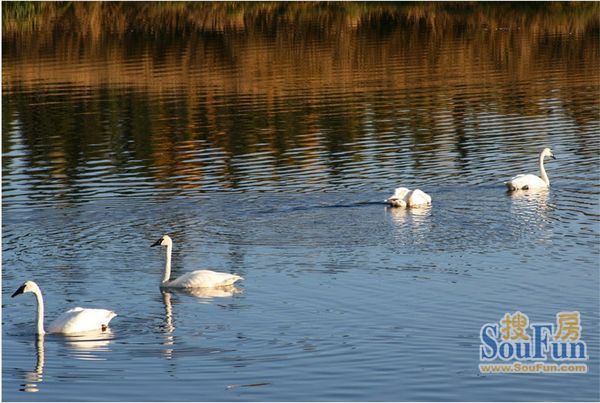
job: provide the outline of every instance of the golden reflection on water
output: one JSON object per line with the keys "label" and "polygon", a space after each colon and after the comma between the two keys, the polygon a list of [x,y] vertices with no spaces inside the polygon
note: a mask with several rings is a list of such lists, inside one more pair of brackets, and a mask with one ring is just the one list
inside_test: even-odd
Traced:
{"label": "golden reflection on water", "polygon": [[[431,96],[429,102],[443,104],[446,99],[460,99],[488,84],[490,77],[509,83],[528,83],[517,91],[509,86],[493,96],[518,101],[498,103],[512,109],[526,107],[533,114],[543,106],[537,102],[519,103],[518,99],[524,97],[539,100],[548,81],[579,81],[581,73],[592,79],[599,56],[596,13],[599,7],[575,8],[553,13],[551,9],[528,10],[524,8],[496,7],[475,7],[459,13],[429,6],[371,8],[354,17],[340,10],[304,5],[297,8],[311,13],[294,15],[293,6],[287,6],[296,20],[293,26],[280,24],[291,17],[276,9],[264,22],[251,8],[238,10],[245,18],[226,16],[213,9],[212,21],[229,19],[223,26],[234,26],[235,30],[223,30],[192,14],[185,17],[191,26],[178,26],[169,19],[181,17],[182,9],[145,7],[142,16],[126,22],[131,9],[116,10],[103,5],[92,9],[75,3],[76,12],[52,18],[48,13],[46,24],[31,32],[16,25],[5,24],[4,35],[8,38],[3,55],[3,90],[8,94],[26,87],[53,86],[136,88],[154,93],[163,98],[172,98],[174,92],[183,91],[190,114],[201,103],[205,103],[209,119],[223,94],[254,97],[271,111],[276,110],[279,97],[300,96],[315,104],[331,90],[353,94],[366,93],[379,89],[413,90],[421,84],[439,84],[446,97]],[[157,35],[127,36],[128,25],[137,20],[141,30],[161,31],[167,40]],[[584,62],[570,66],[570,74],[565,76],[562,70],[554,68],[559,61],[573,59]],[[66,22],[75,29],[61,33],[53,26]],[[90,22],[85,18],[93,19],[96,34],[89,34]],[[140,46],[124,47],[128,39]],[[595,99],[593,92],[588,101]]]}
{"label": "golden reflection on water", "polygon": [[[101,41],[95,41],[78,30],[67,36],[51,36],[51,29],[24,33],[4,47],[3,90],[8,93],[28,87],[69,85],[78,88],[135,88],[168,99],[183,91],[190,116],[199,104],[206,104],[205,114],[217,113],[223,96],[250,96],[274,113],[281,106],[280,98],[300,96],[311,104],[318,104],[333,91],[357,95],[379,90],[413,91],[422,85],[439,85],[438,94],[432,93],[427,102],[441,107],[448,99],[460,100],[478,92],[493,79],[505,83],[527,83],[517,88],[510,85],[489,96],[489,102],[495,102],[509,111],[520,111],[524,108],[531,114],[543,111],[544,89],[550,82],[579,82],[581,73],[592,79],[599,55],[593,21],[576,25],[577,29],[556,25],[561,21],[540,21],[536,26],[523,19],[512,21],[507,29],[494,28],[491,21],[480,21],[465,28],[460,18],[447,16],[443,26],[433,24],[425,30],[420,22],[408,18],[385,21],[385,32],[378,28],[373,17],[357,26],[340,21],[328,22],[340,28],[321,27],[323,31],[315,39],[309,29],[314,23],[305,22],[307,26],[279,27],[274,36],[253,31],[256,27],[246,26],[244,31],[208,33],[195,31],[189,34],[170,32],[180,39],[165,43],[146,37],[130,39],[141,40],[143,47],[124,49],[122,36],[104,32]],[[562,60],[581,60],[582,64],[569,66],[569,76],[555,66]],[[573,105],[594,100],[594,93],[586,100],[573,100]],[[188,129],[194,130],[193,121],[188,121]],[[536,102],[520,102],[529,97]]]}
{"label": "golden reflection on water", "polygon": [[[29,154],[25,162],[32,168],[47,166],[47,172],[29,169],[41,182],[50,177],[58,192],[69,194],[85,162],[95,158],[126,170],[133,159],[152,178],[154,187],[186,190],[200,187],[207,190],[236,188],[250,176],[254,185],[268,186],[303,175],[311,183],[339,177],[345,164],[364,168],[369,146],[385,141],[396,147],[404,140],[416,154],[413,168],[419,168],[430,155],[455,147],[463,164],[467,161],[469,132],[498,132],[496,125],[508,125],[506,141],[522,144],[521,132],[533,139],[546,138],[545,127],[531,126],[540,117],[563,115],[581,131],[582,148],[588,147],[585,133],[597,120],[597,94],[600,74],[597,5],[558,5],[547,3],[542,6],[417,4],[413,5],[293,4],[173,4],[163,7],[101,3],[73,5],[65,9],[44,4],[25,21],[12,17],[10,5],[5,5],[3,60],[3,133],[9,133],[2,152],[10,153],[20,141]],[[509,126],[513,116],[523,116],[522,129]],[[443,165],[452,167],[456,158],[446,155]],[[2,161],[4,169],[11,168],[11,156]],[[249,155],[253,165],[234,157]],[[12,132],[24,136],[17,141]]]}

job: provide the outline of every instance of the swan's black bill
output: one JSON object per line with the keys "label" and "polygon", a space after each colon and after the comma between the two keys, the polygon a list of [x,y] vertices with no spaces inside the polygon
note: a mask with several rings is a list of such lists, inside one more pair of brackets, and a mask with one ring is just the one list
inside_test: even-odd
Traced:
{"label": "swan's black bill", "polygon": [[162,238],[160,238],[160,239],[156,241],[156,242],[151,245],[151,247],[158,246],[160,246],[162,241]]}
{"label": "swan's black bill", "polygon": [[21,285],[11,296],[11,298],[14,298],[16,296],[24,293],[25,285]]}
{"label": "swan's black bill", "polygon": [[551,158],[555,160],[558,159],[553,155],[551,155]]}

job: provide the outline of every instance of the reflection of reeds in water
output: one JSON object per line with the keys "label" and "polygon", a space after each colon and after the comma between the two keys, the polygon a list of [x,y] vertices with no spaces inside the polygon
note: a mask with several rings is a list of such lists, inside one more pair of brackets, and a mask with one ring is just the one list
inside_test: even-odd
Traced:
{"label": "reflection of reeds in water", "polygon": [[151,3],[93,2],[89,3],[69,2],[58,3],[44,2],[3,2],[3,32],[10,33],[21,31],[32,31],[53,24],[97,38],[102,33],[108,31],[123,35],[132,30],[148,33],[157,33],[176,30],[205,31],[242,30],[250,26],[271,27],[287,24],[309,24],[312,28],[337,29],[344,27],[354,28],[366,23],[379,23],[383,17],[387,22],[401,20],[413,21],[433,29],[444,28],[459,21],[461,25],[468,27],[485,25],[492,29],[514,26],[525,27],[538,31],[578,31],[592,24],[597,24],[598,6],[581,2],[559,2],[540,4],[524,4],[430,3],[396,4],[369,3],[255,2],[187,2]]}
{"label": "reflection of reeds in water", "polygon": [[[491,6],[444,6],[439,4],[404,6],[373,5],[360,7],[340,4],[323,7],[312,4],[252,4],[173,3],[166,5],[108,3],[96,2],[52,6],[44,3],[28,18],[11,17],[11,6],[4,4],[4,36],[13,39],[4,45],[4,57],[3,88],[9,91],[16,82],[49,84],[71,82],[86,86],[111,85],[131,85],[168,96],[174,91],[210,86],[226,93],[280,96],[300,89],[313,93],[333,83],[350,91],[368,91],[372,79],[385,80],[388,86],[399,89],[409,89],[414,83],[406,71],[426,71],[433,80],[444,78],[446,85],[477,84],[481,79],[481,61],[491,60],[499,71],[509,70],[516,80],[535,80],[540,76],[533,66],[551,64],[562,58],[583,57],[591,61],[598,58],[596,13],[598,6],[550,6],[529,10],[523,7]],[[545,34],[574,34],[572,39],[548,53]],[[138,46],[123,52],[122,43],[128,39],[142,39]],[[39,67],[40,58],[52,57],[62,62]],[[17,23],[23,19],[41,21],[32,24],[36,29],[27,29]],[[379,77],[371,76],[376,66],[386,66]],[[198,94],[189,89],[188,94],[191,106]],[[372,39],[386,39],[380,46],[372,46]],[[460,71],[447,69],[458,63],[462,66]]]}
{"label": "reflection of reeds in water", "polygon": [[[597,120],[597,88],[599,69],[597,5],[580,3],[532,5],[468,4],[256,3],[3,3],[3,93],[8,101],[3,104],[3,133],[10,133],[11,123],[18,119],[30,165],[50,166],[49,174],[68,194],[84,160],[109,159],[118,167],[127,167],[129,159],[141,160],[156,186],[177,189],[237,188],[247,173],[235,157],[259,152],[264,157],[259,168],[262,182],[269,184],[300,170],[338,175],[342,168],[334,156],[328,166],[322,155],[350,152],[360,159],[366,122],[376,122],[374,143],[380,133],[410,134],[418,152],[432,152],[438,142],[434,137],[441,129],[455,130],[459,137],[473,116],[550,116],[558,107],[582,127]],[[108,144],[111,150],[102,150],[89,144]],[[4,152],[10,151],[10,144],[3,141]],[[296,170],[277,170],[284,165]]]}

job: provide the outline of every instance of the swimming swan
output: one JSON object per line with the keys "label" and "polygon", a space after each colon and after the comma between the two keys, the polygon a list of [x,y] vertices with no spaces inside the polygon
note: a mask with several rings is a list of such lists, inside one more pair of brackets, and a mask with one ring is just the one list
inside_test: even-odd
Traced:
{"label": "swimming swan", "polygon": [[[69,310],[62,314],[48,325],[48,332],[53,333],[70,334],[87,332],[97,330],[106,330],[111,319],[118,315],[115,312],[103,309],[92,309],[77,307]],[[13,293],[11,297],[26,293],[31,292],[36,296],[37,302],[37,335],[45,335],[43,323],[44,315],[44,305],[41,291],[38,285],[32,281],[27,281]]]}
{"label": "swimming swan", "polygon": [[419,189],[416,189],[409,193],[408,198],[408,202],[407,202],[409,207],[418,207],[431,205],[431,197],[427,194]]}
{"label": "swimming swan", "polygon": [[410,194],[410,190],[406,188],[400,187],[401,188],[396,188],[394,194],[389,198],[385,200],[385,201],[393,207],[405,207],[407,206],[406,197],[409,192]]}
{"label": "swimming swan", "polygon": [[531,174],[523,174],[515,176],[509,181],[505,183],[510,191],[521,190],[542,189],[550,186],[550,182],[548,177],[544,168],[544,157],[548,156],[554,159],[556,159],[551,149],[549,148],[544,148],[540,154],[539,159],[539,168],[541,177]]}
{"label": "swimming swan", "polygon": [[184,274],[172,281],[169,281],[171,268],[172,239],[167,235],[165,235],[150,246],[165,246],[167,247],[165,268],[160,286],[162,288],[208,288],[228,286],[234,284],[236,281],[244,279],[236,274],[225,273],[208,270],[199,270]]}
{"label": "swimming swan", "polygon": [[419,189],[416,189],[412,191],[406,188],[401,187],[396,189],[393,196],[385,201],[393,207],[420,207],[427,206],[431,205],[431,197],[427,194]]}

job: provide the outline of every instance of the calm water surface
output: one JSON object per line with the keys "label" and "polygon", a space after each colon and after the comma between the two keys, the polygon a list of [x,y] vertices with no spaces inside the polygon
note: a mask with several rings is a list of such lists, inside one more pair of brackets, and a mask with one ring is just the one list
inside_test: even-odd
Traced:
{"label": "calm water surface", "polygon": [[[388,26],[347,25],[340,33],[318,32],[298,40],[290,27],[267,33],[240,30],[171,35],[165,40],[138,34],[81,45],[70,36],[3,38],[2,391],[3,400],[524,400],[599,400],[599,216],[599,65],[597,32],[553,33],[465,26],[448,36],[388,20]],[[579,310],[590,357],[587,375],[481,375],[478,370],[480,327],[518,309],[537,322],[551,322],[559,310]],[[84,337],[34,336],[34,297],[9,298],[25,279],[34,279],[44,291],[47,319],[73,306],[104,307],[118,312],[109,332]],[[174,239],[174,276],[202,267],[241,274],[245,278],[234,295],[198,295],[159,292],[165,252],[149,246],[166,232]],[[537,173],[537,154],[548,145],[559,159],[546,162],[553,188],[537,194],[507,195],[502,183],[516,173]],[[399,185],[426,190],[434,198],[431,209],[412,211],[387,209],[383,202]]]}

